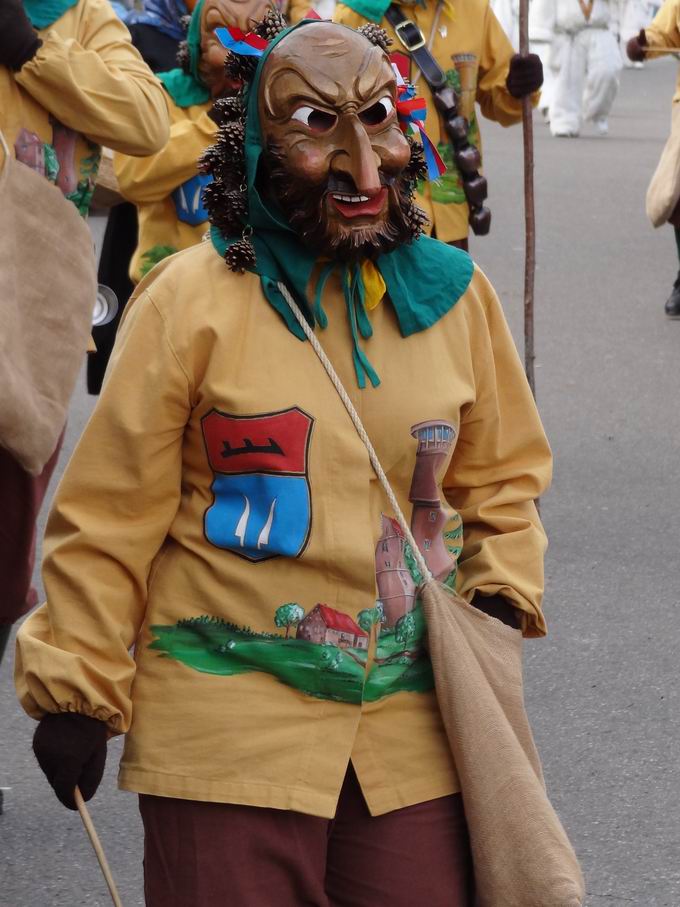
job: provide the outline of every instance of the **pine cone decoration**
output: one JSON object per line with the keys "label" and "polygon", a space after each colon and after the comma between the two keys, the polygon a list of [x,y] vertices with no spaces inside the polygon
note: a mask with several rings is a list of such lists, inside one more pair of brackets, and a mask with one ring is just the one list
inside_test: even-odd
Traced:
{"label": "pine cone decoration", "polygon": [[247,218],[248,212],[248,198],[246,193],[237,190],[223,193],[221,197],[223,205],[229,210],[233,217],[238,219]]}
{"label": "pine cone decoration", "polygon": [[221,181],[225,191],[237,189],[245,183],[245,162],[242,146],[239,160],[234,158],[232,149],[224,145],[219,138],[217,143],[207,148],[199,160],[198,167],[200,172],[212,175],[215,180]]}
{"label": "pine cone decoration", "polygon": [[411,148],[411,157],[404,171],[404,175],[409,182],[413,190],[419,181],[426,178],[427,174],[427,168],[422,143],[413,140],[410,136],[407,139]]}
{"label": "pine cone decoration", "polygon": [[227,97],[216,99],[213,105],[213,119],[220,125],[237,120],[244,121],[245,113],[242,96],[239,94]]}
{"label": "pine cone decoration", "polygon": [[214,177],[219,175],[219,171],[221,164],[221,151],[218,144],[214,144],[209,146],[198,159],[198,171],[205,174],[210,174]]}
{"label": "pine cone decoration", "polygon": [[242,156],[244,151],[245,129],[245,123],[241,120],[234,120],[226,123],[220,126],[218,142],[223,146],[226,153],[233,157]]}
{"label": "pine cone decoration", "polygon": [[274,7],[269,7],[261,22],[255,27],[254,31],[261,37],[268,41],[272,40],[282,31],[287,27],[286,19],[280,11]]}
{"label": "pine cone decoration", "polygon": [[256,262],[256,256],[255,249],[251,241],[248,237],[244,236],[240,240],[230,246],[226,251],[224,257],[226,263],[231,270],[238,273],[242,273],[248,269],[254,269]]}
{"label": "pine cone decoration", "polygon": [[422,209],[412,201],[405,213],[405,217],[412,235],[412,240],[417,239],[424,231],[425,226],[430,222],[424,210]]}
{"label": "pine cone decoration", "polygon": [[250,56],[240,56],[229,51],[225,60],[225,71],[230,78],[244,82],[250,82],[252,79],[256,70],[259,58]]}
{"label": "pine cone decoration", "polygon": [[182,69],[185,73],[190,74],[191,69],[190,54],[187,41],[181,41],[178,46],[176,57],[177,66]]}
{"label": "pine cone decoration", "polygon": [[386,52],[392,44],[392,40],[388,35],[385,29],[374,23],[367,23],[356,29],[373,44],[379,47]]}
{"label": "pine cone decoration", "polygon": [[242,220],[232,216],[232,212],[224,208],[221,203],[221,200],[217,200],[214,204],[208,204],[208,200],[205,198],[205,205],[209,213],[210,222],[219,229],[223,236],[228,237],[232,237],[240,234],[243,230],[244,225]]}

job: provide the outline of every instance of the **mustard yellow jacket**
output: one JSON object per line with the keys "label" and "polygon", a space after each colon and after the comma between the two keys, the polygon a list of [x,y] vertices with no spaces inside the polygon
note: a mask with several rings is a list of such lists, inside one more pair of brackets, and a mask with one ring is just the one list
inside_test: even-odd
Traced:
{"label": "mustard yellow jacket", "polygon": [[207,229],[207,213],[203,204],[202,191],[208,180],[198,173],[197,161],[207,147],[214,142],[217,126],[208,115],[211,103],[181,108],[167,95],[170,120],[170,136],[166,145],[155,154],[142,158],[119,153],[114,156],[114,168],[121,194],[137,206],[139,222],[139,241],[131,262],[130,274],[132,280],[135,284],[162,258],[200,242]]}
{"label": "mustard yellow jacket", "polygon": [[[652,22],[645,30],[648,45],[660,47],[680,47],[680,0],[665,0]],[[673,103],[680,101],[680,71],[679,69],[675,95],[673,99]],[[651,51],[647,55],[650,59],[660,55]]]}
{"label": "mustard yellow jacket", "polygon": [[35,57],[15,73],[0,65],[0,126],[12,152],[17,158],[54,182],[83,214],[87,214],[98,171],[101,144],[131,155],[147,155],[158,151],[167,140],[169,125],[163,88],[131,43],[129,32],[116,16],[107,0],[81,0],[50,26],[38,32],[43,42]]}
{"label": "mustard yellow jacket", "polygon": [[[431,53],[461,96],[460,109],[470,122],[470,140],[482,149],[475,102],[485,117],[506,126],[519,122],[522,116],[522,102],[510,95],[505,84],[514,50],[491,8],[488,0],[455,0],[445,4],[428,0],[423,4],[401,4],[404,14],[419,26],[426,41],[432,37]],[[426,183],[418,202],[427,212],[437,237],[446,242],[466,238],[468,234],[468,208],[463,189],[461,176],[453,160],[452,149],[426,83],[408,56],[387,20],[380,22],[394,41],[389,52],[399,54],[410,63],[410,78],[417,81],[417,93],[426,99],[428,112],[425,125],[428,136],[437,145],[448,170],[438,183]],[[344,3],[338,3],[333,19],[354,28],[368,21]]]}
{"label": "mustard yellow jacket", "polygon": [[[207,242],[162,262],[139,286],[126,313],[102,394],[57,491],[47,527],[44,574],[47,602],[19,628],[15,683],[23,706],[36,719],[48,712],[74,711],[106,720],[112,734],[127,733],[120,774],[121,787],[150,794],[283,808],[331,817],[350,757],[373,815],[458,791],[457,775],[444,736],[423,639],[423,612],[415,596],[417,568],[346,412],[309,344],[293,336],[263,296],[258,276],[232,274]],[[383,381],[378,388],[357,389],[341,282],[331,277],[322,297],[329,324],[319,335],[367,428],[407,518],[435,574],[470,600],[475,592],[504,594],[523,613],[525,635],[540,635],[546,630],[541,612],[545,537],[533,501],[547,489],[552,466],[549,448],[498,300],[482,272],[476,271],[465,294],[435,326],[404,339],[387,298],[369,313],[374,331],[364,348]]]}

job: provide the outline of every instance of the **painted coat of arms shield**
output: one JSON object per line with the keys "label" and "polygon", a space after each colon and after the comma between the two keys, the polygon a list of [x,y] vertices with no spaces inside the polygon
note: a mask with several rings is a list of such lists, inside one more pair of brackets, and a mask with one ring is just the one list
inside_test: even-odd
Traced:
{"label": "painted coat of arms shield", "polygon": [[311,528],[311,495],[308,473],[308,456],[314,419],[296,406],[286,410],[256,416],[233,416],[214,409],[202,418],[202,431],[210,465],[214,477],[211,488],[215,499],[203,517],[205,536],[210,543],[254,562],[277,557],[299,557],[307,545]]}

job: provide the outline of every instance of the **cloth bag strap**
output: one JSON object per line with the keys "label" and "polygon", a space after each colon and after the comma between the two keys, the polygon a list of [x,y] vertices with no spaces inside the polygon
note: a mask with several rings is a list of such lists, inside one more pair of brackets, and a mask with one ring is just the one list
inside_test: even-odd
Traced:
{"label": "cloth bag strap", "polygon": [[360,418],[338,375],[316,336],[286,286],[282,282],[278,282],[278,288],[291,309],[339,395],[350,417],[359,436],[367,450],[371,464],[384,489],[402,531],[412,550],[425,584],[434,582],[434,578],[415,540],[381,464]]}
{"label": "cloth bag strap", "polygon": [[7,181],[11,164],[11,156],[9,148],[2,130],[0,128],[0,147],[3,153],[3,160],[2,165],[0,168],[0,190],[2,190],[3,184]]}

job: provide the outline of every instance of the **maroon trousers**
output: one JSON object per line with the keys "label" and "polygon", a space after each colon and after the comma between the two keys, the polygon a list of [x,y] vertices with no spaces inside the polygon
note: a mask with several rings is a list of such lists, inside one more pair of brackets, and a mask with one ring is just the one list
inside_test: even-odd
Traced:
{"label": "maroon trousers", "polygon": [[146,907],[421,907],[469,907],[472,903],[472,866],[461,795],[451,795],[375,817],[370,815],[351,764],[342,787],[335,819],[329,820],[283,810],[140,795],[140,806],[145,832],[144,868]]}
{"label": "maroon trousers", "polygon": [[55,469],[62,444],[63,436],[58,441],[55,451],[39,476],[34,477],[27,473],[7,451],[0,447],[0,625],[11,625],[36,604],[37,595],[31,584],[35,557],[36,535],[36,522],[51,477]]}

